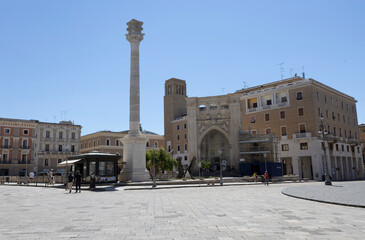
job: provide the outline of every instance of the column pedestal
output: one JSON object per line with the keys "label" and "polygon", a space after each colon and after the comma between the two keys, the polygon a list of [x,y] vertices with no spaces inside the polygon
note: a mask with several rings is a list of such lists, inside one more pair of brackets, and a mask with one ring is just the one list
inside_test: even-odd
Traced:
{"label": "column pedestal", "polygon": [[122,139],[123,147],[123,161],[126,162],[121,172],[119,181],[127,181],[138,182],[149,181],[150,175],[146,167],[146,146],[147,140],[144,136],[140,134],[135,136],[131,136],[128,134]]}

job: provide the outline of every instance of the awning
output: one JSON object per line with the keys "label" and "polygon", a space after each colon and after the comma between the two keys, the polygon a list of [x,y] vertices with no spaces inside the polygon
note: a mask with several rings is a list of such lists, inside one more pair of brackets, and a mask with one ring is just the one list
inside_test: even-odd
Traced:
{"label": "awning", "polygon": [[72,164],[80,161],[83,159],[77,159],[73,160],[67,160],[60,163],[57,165],[61,165]]}

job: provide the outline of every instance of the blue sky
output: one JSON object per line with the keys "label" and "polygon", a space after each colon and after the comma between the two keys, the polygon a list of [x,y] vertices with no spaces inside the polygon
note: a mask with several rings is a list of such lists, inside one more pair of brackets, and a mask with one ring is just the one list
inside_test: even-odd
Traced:
{"label": "blue sky", "polygon": [[365,123],[364,67],[365,63],[365,0],[338,1],[334,0],[298,1],[294,0],[216,1],[157,1],[40,1],[0,0],[0,65],[1,99],[0,117],[27,119],[37,119],[41,121],[56,122],[63,120],[71,120],[83,126],[82,135],[102,130],[122,131],[129,128],[129,88],[130,44],[125,38],[127,22],[134,18],[143,22],[145,37],[140,46],[141,122],[144,129],[163,134],[163,100],[165,80],[174,77],[186,80],[188,97],[200,97],[232,93],[245,85],[254,86],[282,79],[278,63],[284,63],[284,77],[291,77],[290,73],[301,73],[303,66],[306,75],[343,92],[357,99],[358,123]]}

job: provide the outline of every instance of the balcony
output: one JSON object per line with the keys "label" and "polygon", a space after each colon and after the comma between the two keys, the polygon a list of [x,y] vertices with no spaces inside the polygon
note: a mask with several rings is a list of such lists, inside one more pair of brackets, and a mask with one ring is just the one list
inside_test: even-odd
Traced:
{"label": "balcony", "polygon": [[30,147],[29,146],[24,145],[20,147],[22,148],[20,149],[30,149]]}
{"label": "balcony", "polygon": [[2,148],[5,149],[10,149],[12,147],[9,145],[3,145]]}
{"label": "balcony", "polygon": [[307,133],[299,133],[293,134],[293,139],[302,139],[309,138],[311,137],[311,133],[309,132],[305,132]]}
{"label": "balcony", "polygon": [[246,109],[246,113],[250,113],[255,112],[268,110],[273,109],[285,107],[290,105],[289,104],[288,102],[279,102],[281,103],[277,103],[270,105],[265,105],[254,107],[248,108]]}

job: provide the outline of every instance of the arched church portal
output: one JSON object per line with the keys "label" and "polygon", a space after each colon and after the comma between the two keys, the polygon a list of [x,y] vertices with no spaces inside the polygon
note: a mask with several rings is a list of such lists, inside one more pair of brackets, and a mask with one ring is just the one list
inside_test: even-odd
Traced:
{"label": "arched church portal", "polygon": [[[230,157],[229,143],[228,140],[224,134],[217,130],[213,129],[204,136],[201,142],[200,147],[201,145],[200,152],[201,160],[209,161],[211,164],[211,168],[214,172],[220,169],[219,161],[221,157],[222,160],[226,160],[226,164],[229,168],[231,164]],[[219,150],[221,150],[221,154],[220,155]]]}

